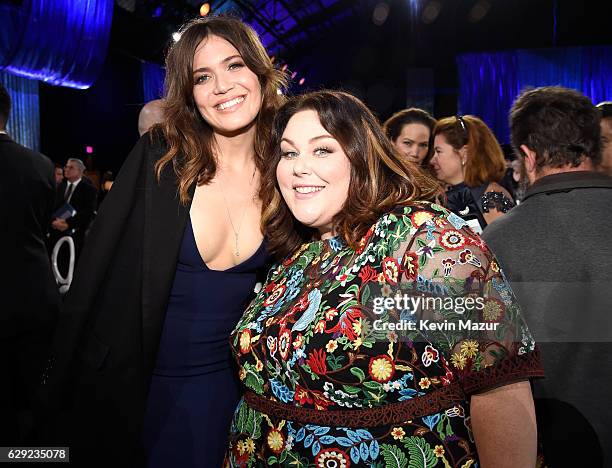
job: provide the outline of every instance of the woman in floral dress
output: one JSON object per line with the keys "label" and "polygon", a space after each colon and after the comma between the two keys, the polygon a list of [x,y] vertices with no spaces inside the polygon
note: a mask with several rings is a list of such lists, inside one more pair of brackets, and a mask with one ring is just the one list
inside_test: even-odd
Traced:
{"label": "woman in floral dress", "polygon": [[271,250],[284,259],[270,271],[267,281],[238,324],[230,339],[245,392],[233,419],[226,461],[228,466],[403,467],[534,467],[536,455],[535,415],[528,378],[542,376],[537,351],[506,280],[484,242],[466,226],[464,221],[428,199],[436,197],[436,181],[398,159],[371,112],[357,99],[345,93],[323,91],[293,98],[277,115],[273,137],[278,147],[262,186],[265,210],[263,218]]}

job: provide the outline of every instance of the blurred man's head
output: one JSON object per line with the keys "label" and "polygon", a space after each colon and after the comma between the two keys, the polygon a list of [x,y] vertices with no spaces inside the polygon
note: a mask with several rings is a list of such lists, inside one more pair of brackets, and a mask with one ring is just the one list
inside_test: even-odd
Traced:
{"label": "blurred man's head", "polygon": [[601,113],[601,125],[602,158],[599,167],[600,171],[612,176],[612,100],[598,104],[597,107]]}
{"label": "blurred man's head", "polygon": [[64,168],[64,177],[71,183],[76,181],[80,179],[83,175],[85,168],[84,163],[79,159],[73,158],[68,159]]}
{"label": "blurred man's head", "polygon": [[138,129],[140,136],[147,132],[152,126],[163,121],[164,116],[163,107],[163,102],[160,98],[149,102],[144,105],[140,112],[138,120]]}
{"label": "blurred man's head", "polygon": [[5,87],[0,82],[0,130],[5,130],[11,108],[11,99],[9,94]]}
{"label": "blurred man's head", "polygon": [[55,166],[54,173],[56,185],[58,185],[62,182],[64,178],[63,167],[58,163],[56,163]]}
{"label": "blurred man's head", "polygon": [[515,101],[510,113],[510,124],[512,144],[523,163],[524,174],[531,183],[544,176],[561,172],[592,170],[599,164],[601,158],[600,149],[600,113],[588,98],[577,91],[561,87],[543,87],[525,91]]}

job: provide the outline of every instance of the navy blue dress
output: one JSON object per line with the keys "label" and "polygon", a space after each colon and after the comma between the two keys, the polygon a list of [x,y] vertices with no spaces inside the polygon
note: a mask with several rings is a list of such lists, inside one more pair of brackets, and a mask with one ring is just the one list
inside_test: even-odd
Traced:
{"label": "navy blue dress", "polygon": [[222,466],[230,422],[240,397],[239,386],[229,347],[229,335],[251,299],[257,273],[266,266],[268,259],[264,243],[248,260],[224,271],[210,270],[202,259],[197,248],[190,219],[185,229],[161,338],[155,369],[153,373],[144,424],[143,440],[148,457],[148,468],[201,467],[212,468]]}

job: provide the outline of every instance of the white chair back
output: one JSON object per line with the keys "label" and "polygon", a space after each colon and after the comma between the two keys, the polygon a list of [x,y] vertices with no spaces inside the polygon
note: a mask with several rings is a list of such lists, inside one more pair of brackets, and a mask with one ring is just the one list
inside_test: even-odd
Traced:
{"label": "white chair back", "polygon": [[[73,277],[75,258],[75,249],[74,240],[69,236],[64,236],[58,240],[53,249],[51,258],[53,274],[60,288],[59,289],[60,294],[65,294],[70,287]],[[68,271],[66,277],[63,277],[58,266],[58,256],[61,246],[66,243],[68,245],[69,251],[69,256]]]}

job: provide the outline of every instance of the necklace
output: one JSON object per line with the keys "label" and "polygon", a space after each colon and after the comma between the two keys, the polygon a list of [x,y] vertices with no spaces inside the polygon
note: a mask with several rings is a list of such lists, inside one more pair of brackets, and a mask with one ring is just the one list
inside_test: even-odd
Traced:
{"label": "necklace", "polygon": [[[245,203],[244,209],[243,209],[239,224],[237,229],[236,229],[232,219],[231,214],[229,209],[229,205],[225,196],[222,186],[220,186],[220,190],[224,201],[224,203],[228,216],[234,235],[235,244],[234,255],[238,258],[240,258],[239,241],[239,236],[248,206],[248,199]],[[254,168],[252,176],[249,183],[249,188],[251,187],[254,179],[256,169]]]}

